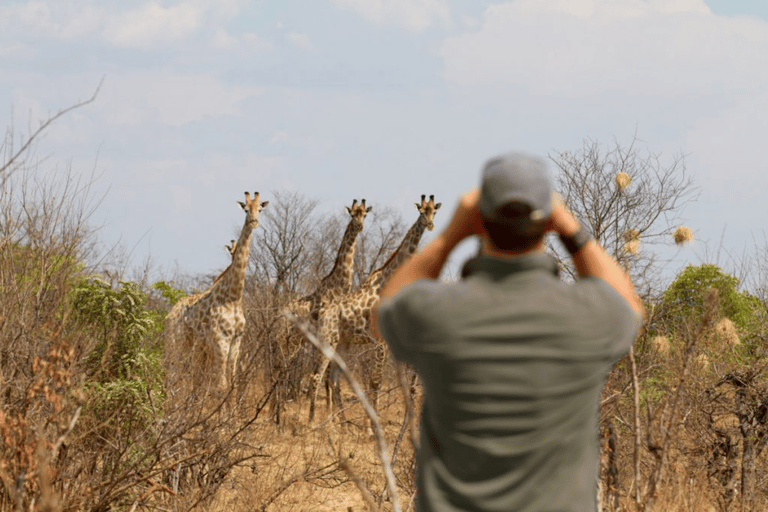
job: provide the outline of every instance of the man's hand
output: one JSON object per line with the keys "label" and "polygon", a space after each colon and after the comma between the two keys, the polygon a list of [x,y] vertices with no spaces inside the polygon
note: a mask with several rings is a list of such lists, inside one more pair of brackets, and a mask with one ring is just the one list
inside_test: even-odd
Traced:
{"label": "man's hand", "polygon": [[567,236],[574,234],[578,230],[580,225],[578,221],[567,208],[558,194],[554,193],[552,197],[553,209],[547,228],[548,231],[552,231],[560,235]]}
{"label": "man's hand", "polygon": [[[601,278],[616,290],[625,299],[641,318],[646,319],[645,307],[639,298],[628,274],[595,240],[588,243],[572,257],[579,277],[594,276]],[[567,208],[559,195],[553,194],[553,211],[547,226],[548,230],[564,236],[572,235],[580,228],[580,223]]]}
{"label": "man's hand", "polygon": [[449,224],[442,234],[454,245],[469,236],[480,235],[484,230],[478,205],[480,194],[480,188],[474,188],[463,194]]}
{"label": "man's hand", "polygon": [[[480,195],[480,188],[475,188],[463,194],[448,226],[426,246],[416,252],[413,257],[402,264],[385,283],[380,292],[380,301],[394,296],[404,287],[419,279],[437,279],[451,252],[462,240],[470,236],[481,234],[484,230],[478,206]],[[375,331],[377,327],[377,302],[372,311],[372,325]]]}

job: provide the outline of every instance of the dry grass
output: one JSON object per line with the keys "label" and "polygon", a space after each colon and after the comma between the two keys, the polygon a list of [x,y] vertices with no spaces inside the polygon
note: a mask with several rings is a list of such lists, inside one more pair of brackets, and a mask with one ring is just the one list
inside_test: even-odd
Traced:
{"label": "dry grass", "polygon": [[721,341],[725,343],[729,346],[736,346],[741,344],[741,342],[737,328],[731,320],[727,318],[723,318],[718,321],[714,328],[715,329],[716,337]]}
{"label": "dry grass", "polygon": [[653,336],[650,340],[650,345],[652,350],[657,353],[663,356],[666,356],[670,354],[670,342],[668,336]]}
{"label": "dry grass", "polygon": [[[5,461],[0,472],[6,492],[12,489],[22,463],[28,475],[21,506],[9,493],[0,510],[26,510],[35,503],[39,510],[164,510],[203,510],[215,512],[284,511],[393,510],[385,494],[384,476],[368,420],[348,386],[342,386],[346,420],[342,422],[321,409],[322,420],[316,425],[307,425],[308,400],[302,395],[283,404],[279,426],[266,405],[273,388],[260,376],[265,374],[259,363],[265,350],[253,345],[227,402],[203,404],[203,397],[193,396],[164,404],[163,413],[149,431],[136,436],[127,449],[155,455],[138,459],[116,458],[108,443],[95,443],[83,432],[68,427],[73,424],[86,425],[91,420],[73,416],[80,402],[63,400],[79,387],[66,372],[72,368],[70,351],[63,345],[35,363],[34,397],[30,408],[60,415],[48,441],[33,437],[40,428],[17,432],[23,422],[4,415],[0,430],[5,436]],[[760,410],[761,373],[729,373],[723,361],[690,364],[685,372],[685,350],[664,351],[660,335],[647,340],[648,351],[637,353],[642,401],[641,430],[636,433],[632,418],[628,366],[622,360],[607,379],[601,412],[603,511],[663,510],[686,511],[760,510],[768,502],[762,494],[754,493],[749,509],[736,490],[741,488],[745,453],[748,458],[751,441],[740,433],[740,413]],[[404,511],[413,493],[413,450],[403,425],[405,403],[394,368],[390,363],[379,400],[379,416],[391,451],[397,450],[394,469]],[[640,486],[646,491],[652,478],[659,478],[651,508],[635,499],[633,446],[640,435]],[[363,349],[348,356],[354,373],[363,377],[367,354]],[[757,469],[768,466],[761,446],[754,446],[752,462]],[[106,461],[123,460],[120,471],[107,471]],[[767,482],[759,470],[754,481],[757,489]],[[694,350],[690,355],[696,362],[707,355]],[[678,388],[683,390],[673,407],[672,398]],[[760,429],[749,434],[760,440]],[[63,456],[53,449],[58,444]]]}

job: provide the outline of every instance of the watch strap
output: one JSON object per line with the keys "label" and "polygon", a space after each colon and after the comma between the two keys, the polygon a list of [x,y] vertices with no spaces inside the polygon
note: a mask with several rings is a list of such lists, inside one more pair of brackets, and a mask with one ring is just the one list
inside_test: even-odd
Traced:
{"label": "watch strap", "polygon": [[570,236],[559,235],[559,237],[569,254],[574,255],[580,249],[590,241],[592,240],[592,236],[583,225],[580,225],[578,230]]}

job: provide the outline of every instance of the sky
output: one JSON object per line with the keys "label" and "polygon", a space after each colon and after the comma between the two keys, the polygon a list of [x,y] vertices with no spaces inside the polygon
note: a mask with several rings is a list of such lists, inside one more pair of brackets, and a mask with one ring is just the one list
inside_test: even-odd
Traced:
{"label": "sky", "polygon": [[[665,165],[681,154],[700,194],[682,211],[680,221],[695,231],[694,245],[673,250],[667,271],[671,276],[688,264],[727,263],[726,254],[740,255],[766,243],[768,165],[768,2],[761,0],[107,0],[1,0],[0,9],[0,120],[22,137],[41,120],[93,94],[103,79],[95,101],[60,118],[41,139],[36,154],[47,157],[42,169],[68,167],[84,176],[97,175],[91,194],[104,198],[91,218],[103,247],[120,242],[138,268],[149,256],[159,272],[175,268],[192,275],[219,273],[230,261],[224,247],[242,226],[243,214],[236,204],[245,191],[260,191],[264,200],[283,190],[319,200],[318,215],[336,215],[355,198],[364,198],[376,209],[395,208],[408,226],[415,220],[414,202],[431,193],[444,205],[435,218],[436,232],[445,226],[461,193],[477,184],[481,166],[490,157],[516,149],[544,156],[581,148],[585,139],[628,145],[636,138]],[[451,262],[472,252],[464,247]]]}

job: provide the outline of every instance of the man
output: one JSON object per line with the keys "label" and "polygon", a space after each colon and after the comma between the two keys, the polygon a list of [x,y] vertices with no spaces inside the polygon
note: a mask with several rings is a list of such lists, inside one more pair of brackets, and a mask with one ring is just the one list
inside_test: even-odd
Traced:
{"label": "man", "polygon": [[[616,360],[626,354],[638,332],[645,311],[627,274],[587,233],[551,189],[544,160],[524,154],[511,154],[490,160],[483,170],[481,188],[467,192],[461,199],[448,228],[397,270],[384,287],[372,321],[398,359],[412,365],[421,377],[424,389],[420,445],[417,457],[417,512],[483,511],[578,512],[595,511],[599,457],[598,402],[606,375]],[[463,239],[479,234],[481,254],[465,263],[462,280],[451,284],[436,281],[450,253]],[[579,278],[571,284],[558,280],[556,261],[545,252],[544,237],[548,230],[558,234],[571,255]]]}

